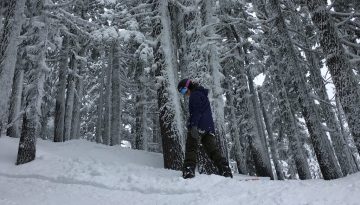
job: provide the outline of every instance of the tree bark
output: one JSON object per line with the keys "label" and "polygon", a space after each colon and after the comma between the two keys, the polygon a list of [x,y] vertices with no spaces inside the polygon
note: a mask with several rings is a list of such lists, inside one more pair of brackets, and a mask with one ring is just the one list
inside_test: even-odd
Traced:
{"label": "tree bark", "polygon": [[64,128],[64,140],[66,141],[72,139],[71,133],[72,121],[74,109],[74,105],[75,85],[75,75],[77,72],[77,61],[74,55],[73,53],[69,65],[69,69],[73,72],[68,75],[67,86],[66,102],[65,109]]}
{"label": "tree bark", "polygon": [[7,130],[7,135],[11,137],[18,138],[19,138],[21,133],[20,132],[21,113],[22,97],[23,90],[24,70],[18,66],[17,67],[15,73],[13,86],[12,91],[9,116],[8,124],[12,124]]}
{"label": "tree bark", "polygon": [[258,95],[261,109],[265,123],[266,130],[268,134],[270,147],[271,152],[273,161],[274,163],[277,176],[277,179],[282,180],[286,179],[285,178],[283,171],[283,168],[279,158],[278,150],[275,139],[273,135],[273,131],[271,125],[270,120],[267,113],[263,100],[262,93],[259,89],[258,91]]}
{"label": "tree bark", "polygon": [[307,0],[307,5],[311,12],[313,21],[319,30],[320,38],[320,44],[326,56],[326,63],[330,72],[341,103],[350,129],[355,141],[359,153],[360,151],[360,100],[360,89],[358,83],[350,66],[349,60],[346,58],[345,53],[335,27],[334,21],[327,10],[327,2],[324,0]]}
{"label": "tree bark", "polygon": [[46,57],[48,29],[47,26],[46,17],[43,11],[44,0],[38,0],[35,2],[31,2],[36,10],[32,12],[39,17],[38,20],[42,23],[33,25],[33,26],[37,27],[38,32],[34,34],[36,41],[33,45],[40,46],[35,53],[31,53],[36,56],[36,61],[31,63],[35,67],[31,68],[34,69],[31,73],[29,83],[31,87],[28,91],[25,98],[26,102],[25,111],[23,121],[23,125],[20,139],[18,152],[16,164],[18,165],[26,163],[31,161],[35,159],[36,147],[36,139],[39,133],[39,129],[41,110],[41,106],[43,99],[44,91],[43,89],[45,81],[45,72],[47,69],[45,61]]}
{"label": "tree bark", "polygon": [[322,128],[321,124],[315,104],[311,97],[304,78],[305,75],[303,69],[299,64],[295,50],[284,21],[279,2],[278,0],[270,0],[268,9],[271,10],[272,16],[276,18],[275,23],[279,36],[285,45],[282,49],[284,49],[283,58],[287,56],[290,64],[286,68],[294,77],[293,88],[298,95],[298,100],[302,110],[302,114],[305,120],[314,148],[324,179],[328,180],[342,177],[342,174],[334,153],[332,150],[330,142],[327,138],[326,134]]}
{"label": "tree bark", "polygon": [[111,52],[112,51],[108,52],[108,66],[106,67],[107,73],[106,72],[105,94],[104,99],[105,97],[105,102],[104,107],[105,107],[104,111],[103,130],[102,139],[104,144],[106,145],[110,145],[112,144],[111,139],[111,86],[112,80],[111,82],[112,76],[112,67],[113,55],[112,57]]}
{"label": "tree bark", "polygon": [[111,88],[111,135],[110,133],[111,139],[111,145],[115,145],[120,144],[121,134],[121,95],[120,80],[121,82],[120,75],[120,71],[121,67],[120,64],[120,56],[119,46],[118,42],[114,42],[111,46],[111,48],[112,62]]}
{"label": "tree bark", "polygon": [[15,70],[17,53],[19,41],[18,37],[19,37],[24,19],[23,17],[25,5],[25,0],[12,0],[8,2],[3,29],[0,38],[0,97],[0,134],[5,125],[7,118],[8,105],[10,98],[11,91],[13,83],[14,74]]}
{"label": "tree bark", "polygon": [[65,107],[65,96],[67,77],[68,62],[69,52],[69,39],[70,38],[65,35],[63,38],[62,46],[60,54],[59,71],[59,75],[57,87],[56,100],[55,110],[54,131],[54,142],[63,142],[64,140]]}
{"label": "tree bark", "polygon": [[183,142],[184,132],[180,121],[176,121],[181,118],[180,115],[180,107],[175,105],[180,105],[178,94],[176,90],[175,81],[174,61],[172,51],[170,17],[167,0],[160,0],[158,5],[161,18],[161,25],[157,24],[155,27],[158,29],[162,26],[161,35],[161,46],[162,50],[161,51],[159,43],[155,49],[155,60],[157,67],[156,75],[159,81],[158,97],[158,105],[160,113],[159,118],[161,131],[164,162],[164,167],[170,169],[179,170],[182,168],[183,154]]}

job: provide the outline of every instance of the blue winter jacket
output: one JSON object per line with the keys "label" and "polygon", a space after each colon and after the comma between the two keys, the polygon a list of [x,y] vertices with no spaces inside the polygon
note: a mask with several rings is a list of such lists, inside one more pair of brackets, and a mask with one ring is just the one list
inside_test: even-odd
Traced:
{"label": "blue winter jacket", "polygon": [[200,86],[191,91],[191,92],[189,100],[189,111],[190,115],[188,123],[188,128],[192,128],[190,127],[196,126],[200,132],[204,132],[215,133],[214,125],[210,104],[208,97],[208,90],[201,86]]}

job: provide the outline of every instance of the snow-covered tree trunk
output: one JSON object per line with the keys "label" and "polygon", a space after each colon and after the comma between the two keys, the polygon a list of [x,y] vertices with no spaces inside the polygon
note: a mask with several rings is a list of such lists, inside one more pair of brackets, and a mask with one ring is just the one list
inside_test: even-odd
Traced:
{"label": "snow-covered tree trunk", "polygon": [[9,103],[16,63],[17,52],[18,48],[20,31],[24,20],[23,13],[24,15],[25,0],[12,0],[8,2],[7,10],[5,14],[5,19],[4,23],[3,30],[0,37],[0,96],[0,134],[5,124],[7,119],[8,103]]}
{"label": "snow-covered tree trunk", "polygon": [[110,55],[112,55],[112,59],[111,64],[112,64],[111,85],[111,132],[110,137],[111,135],[111,141],[110,145],[115,145],[120,144],[121,134],[121,95],[120,80],[121,82],[120,75],[120,71],[121,67],[120,62],[120,55],[119,44],[116,40],[111,46]]}
{"label": "snow-covered tree trunk", "polygon": [[358,171],[360,171],[360,162],[358,159],[359,152],[358,151],[355,145],[354,140],[346,124],[347,123],[346,120],[345,115],[340,102],[338,95],[336,93],[335,98],[337,110],[337,117],[342,135],[343,136],[347,145],[349,145],[349,149],[353,160],[356,165]]}
{"label": "snow-covered tree trunk", "polygon": [[60,53],[59,70],[59,74],[57,86],[56,97],[55,113],[54,128],[54,142],[63,142],[64,140],[65,107],[65,95],[67,79],[68,68],[69,48],[69,37],[65,35],[63,39],[62,45]]}
{"label": "snow-covered tree trunk", "polygon": [[[226,133],[225,128],[224,110],[225,104],[223,97],[224,91],[223,93],[222,83],[224,76],[222,73],[222,69],[219,63],[219,55],[217,46],[215,42],[208,42],[208,50],[206,51],[207,55],[207,61],[212,78],[212,88],[211,86],[212,94],[212,100],[214,117],[214,121],[217,132],[217,140],[219,143],[221,152],[224,157],[228,159],[227,140],[225,134]],[[215,14],[215,0],[206,0],[202,3],[204,3],[203,16],[204,14],[204,26],[207,26],[207,32],[206,30],[207,37],[212,38],[216,37],[214,25],[211,25],[216,23]]]}
{"label": "snow-covered tree trunk", "polygon": [[[231,77],[225,74],[227,83],[229,85],[227,88],[228,91],[226,96],[229,109],[229,113],[230,123],[229,127],[230,131],[230,136],[231,134],[233,144],[232,148],[230,152],[230,157],[236,160],[238,171],[241,174],[249,174],[248,172],[246,160],[246,150],[244,140],[244,136],[241,135],[241,128],[239,125],[239,116],[241,115],[238,110],[239,106],[236,101],[240,96],[235,95],[236,93],[231,91],[233,90],[232,86],[234,86],[232,83]],[[235,62],[232,63],[236,66]],[[233,61],[237,61],[234,58]],[[241,141],[239,140],[242,139]]]}
{"label": "snow-covered tree trunk", "polygon": [[22,68],[18,65],[15,72],[14,81],[13,85],[11,98],[10,102],[9,117],[8,124],[12,125],[7,129],[7,135],[11,137],[18,138],[20,137],[20,131],[21,113],[22,97],[23,89],[24,73],[24,69]]}
{"label": "snow-covered tree trunk", "polygon": [[262,93],[260,89],[258,89],[258,95],[261,109],[265,124],[266,129],[268,134],[269,142],[271,153],[275,168],[277,176],[277,179],[282,180],[286,179],[285,178],[283,171],[282,163],[281,163],[279,158],[278,147],[276,146],[276,142],[274,137],[273,135],[273,131],[271,125],[271,123],[266,110],[265,107],[263,100]]}
{"label": "snow-covered tree trunk", "polygon": [[357,149],[360,153],[360,93],[360,89],[351,67],[349,61],[346,57],[333,20],[327,8],[327,2],[322,0],[306,0],[307,4],[312,14],[312,20],[319,30],[320,38],[320,44],[326,56],[326,63],[330,72],[341,103],[350,129],[355,141]]}
{"label": "snow-covered tree trunk", "polygon": [[43,8],[44,4],[44,0],[38,0],[34,2],[32,1],[29,9],[32,16],[30,17],[34,22],[32,26],[34,27],[31,33],[34,47],[35,46],[39,48],[31,50],[31,68],[28,87],[25,99],[25,111],[23,119],[23,123],[18,152],[16,164],[23,164],[31,161],[35,159],[36,147],[36,139],[39,133],[40,124],[41,106],[43,99],[44,91],[43,89],[45,81],[45,72],[49,70],[45,62],[47,47],[48,23]]}
{"label": "snow-covered tree trunk", "polygon": [[169,13],[167,0],[160,0],[158,3],[158,8],[161,21],[161,25],[155,25],[155,32],[162,27],[161,34],[161,48],[159,44],[155,50],[156,73],[158,88],[158,103],[160,114],[160,124],[162,139],[162,144],[165,168],[179,170],[182,168],[183,154],[184,131],[183,124],[181,120],[181,112],[180,101],[176,87],[176,75],[174,61],[173,47],[172,47],[170,14]]}
{"label": "snow-covered tree trunk", "polygon": [[267,168],[271,178],[274,179],[273,173],[272,170],[270,158],[268,150],[267,140],[264,131],[265,131],[263,127],[263,121],[260,115],[261,109],[258,102],[257,95],[254,84],[252,75],[250,70],[248,68],[246,72],[246,73],[248,81],[250,98],[251,102],[254,124],[254,129],[256,132],[260,140],[261,144],[257,145],[263,150],[264,161],[265,159],[264,163]]}
{"label": "snow-covered tree trunk", "polygon": [[[324,122],[326,122],[326,128],[324,127],[330,136],[332,141],[333,147],[342,171],[345,176],[356,171],[356,166],[353,161],[349,148],[344,139],[344,137],[341,133],[340,128],[336,120],[336,115],[334,111],[327,93],[324,80],[321,75],[321,70],[320,60],[318,56],[315,52],[307,49],[303,49],[309,64],[310,81],[312,86],[313,86],[318,99],[320,103],[321,113],[321,117]],[[309,24],[311,20],[307,17],[302,17],[302,15],[298,15],[298,12],[295,7],[291,2],[286,2],[286,6],[292,11],[292,20],[291,22],[298,32],[306,31],[304,34],[299,36],[303,44],[303,48],[307,48],[311,48],[312,46],[309,41],[314,33],[314,26]]]}
{"label": "snow-covered tree trunk", "polygon": [[[72,139],[79,139],[80,137],[81,116],[81,112],[83,95],[84,90],[83,87],[83,70],[85,70],[86,62],[85,64],[84,60],[80,60],[77,67],[77,74],[80,75],[76,77],[75,89],[76,91],[74,98],[73,116],[71,126],[71,135]],[[87,45],[83,45],[83,49],[82,47],[79,52],[79,56],[81,57],[85,56],[85,55],[87,51],[88,50]]]}
{"label": "snow-covered tree trunk", "polygon": [[293,156],[300,179],[311,179],[311,175],[309,165],[305,154],[305,150],[304,146],[300,142],[300,131],[297,125],[296,120],[294,117],[287,94],[285,86],[284,86],[278,70],[277,65],[273,65],[272,75],[272,79],[274,86],[275,84],[275,89],[278,93],[278,103],[281,115],[280,116],[286,127],[285,131],[288,137],[290,146],[289,147]]}
{"label": "snow-covered tree trunk", "polygon": [[143,106],[144,104],[142,100],[141,96],[143,93],[141,89],[143,89],[139,82],[140,92],[136,98],[135,113],[136,118],[135,121],[135,128],[134,126],[135,134],[135,144],[134,148],[136,149],[143,150],[144,141],[141,130],[142,128],[142,123],[143,119],[142,118]]}
{"label": "snow-covered tree trunk", "polygon": [[[289,99],[280,72],[281,69],[278,64],[275,53],[274,49],[270,49],[269,53],[271,64],[269,68],[270,79],[276,93],[280,116],[281,120],[284,124],[284,129],[280,125],[279,132],[279,138],[282,139],[284,134],[288,135],[289,145],[289,150],[291,151],[300,179],[311,179],[311,174],[309,165],[305,154],[305,150],[304,146],[300,142],[300,138],[301,134],[299,128],[298,128],[296,119],[294,118],[293,111],[291,108]],[[258,17],[267,19],[271,18],[268,13],[266,9],[266,3],[262,0],[253,0],[254,7]],[[268,40],[267,41],[267,45],[269,48],[273,48],[279,41],[276,36],[272,33],[271,29],[265,27],[265,36]]]}
{"label": "snow-covered tree trunk", "polygon": [[[98,82],[99,84],[99,96],[96,103],[96,116],[97,114],[96,122],[95,139],[96,143],[103,143],[102,134],[103,136],[103,129],[104,111],[104,94],[103,89],[105,82],[104,77],[105,79],[105,71],[102,71],[101,77],[99,79],[100,82]],[[105,142],[104,144],[106,144]]]}
{"label": "snow-covered tree trunk", "polygon": [[324,179],[333,179],[341,177],[342,174],[336,158],[326,134],[322,127],[314,101],[311,97],[304,78],[305,74],[299,62],[289,34],[285,24],[285,21],[281,11],[279,1],[277,0],[270,0],[267,8],[272,17],[276,19],[274,22],[277,29],[277,33],[279,37],[284,43],[283,50],[284,48],[284,53],[282,57],[287,57],[289,62],[286,68],[293,76],[293,90],[299,95],[298,100],[302,110],[302,114],[305,120],[314,148]]}
{"label": "snow-covered tree trunk", "polygon": [[77,60],[75,56],[74,57],[74,53],[70,59],[69,68],[72,72],[68,75],[67,86],[66,103],[65,108],[64,127],[64,141],[70,140],[72,138],[71,133],[72,121],[74,109],[75,85],[75,78],[77,77],[73,76],[77,73]]}
{"label": "snow-covered tree trunk", "polygon": [[306,52],[307,59],[309,60],[311,65],[310,70],[310,75],[318,95],[321,100],[320,105],[322,109],[322,113],[325,119],[326,125],[330,131],[329,134],[331,138],[337,158],[339,162],[342,171],[345,176],[349,174],[353,173],[357,171],[356,165],[353,160],[349,147],[346,142],[342,134],[339,126],[336,120],[336,115],[333,109],[329,98],[327,94],[325,85],[322,78],[320,68],[317,66],[316,59],[313,53]]}
{"label": "snow-covered tree trunk", "polygon": [[[239,62],[237,70],[234,75],[237,77],[237,83],[233,86],[235,86],[235,105],[240,118],[240,143],[245,146],[248,139],[251,151],[251,153],[256,170],[257,175],[262,176],[268,176],[273,178],[272,168],[271,167],[269,155],[262,138],[264,138],[260,122],[259,114],[255,104],[256,104],[256,96],[251,94],[250,87],[254,92],[254,87],[252,83],[252,78],[247,78],[249,74],[246,70],[247,60]],[[236,40],[237,44],[237,53],[239,59],[246,55],[241,45],[242,41],[236,30],[234,26],[230,26],[232,35]],[[248,164],[248,171],[250,171],[252,165]],[[241,127],[242,123],[244,127]]]}

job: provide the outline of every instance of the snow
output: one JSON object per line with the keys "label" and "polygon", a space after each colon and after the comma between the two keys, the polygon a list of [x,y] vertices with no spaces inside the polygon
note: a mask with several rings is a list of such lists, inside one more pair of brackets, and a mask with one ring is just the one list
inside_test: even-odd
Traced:
{"label": "snow", "polygon": [[198,175],[193,179],[187,180],[181,179],[181,172],[163,169],[162,155],[160,154],[128,149],[117,146],[110,147],[82,140],[74,140],[63,143],[55,143],[38,139],[36,161],[20,166],[14,166],[17,151],[18,139],[2,137],[0,141],[0,205],[7,205],[25,204],[48,205],[64,204],[69,205],[95,205],[102,204],[106,205],[137,204],[187,204],[191,205],[206,204],[215,205],[238,204],[256,205],[288,204],[329,205],[333,204],[352,205],[359,204],[357,196],[360,189],[360,174],[355,174],[341,179],[330,181],[317,180],[297,181],[272,181],[268,180],[246,181],[239,181],[247,177],[237,175],[232,179],[211,175]]}

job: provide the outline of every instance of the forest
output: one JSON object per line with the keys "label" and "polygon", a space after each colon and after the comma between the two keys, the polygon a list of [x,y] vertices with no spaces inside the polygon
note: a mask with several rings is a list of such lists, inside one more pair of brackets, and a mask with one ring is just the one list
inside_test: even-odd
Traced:
{"label": "forest", "polygon": [[[337,179],[360,171],[360,1],[356,0],[112,0],[0,0],[0,131],[3,137],[19,138],[16,165],[28,163],[36,158],[36,139],[48,140],[59,144],[67,141],[81,139],[110,146],[120,146],[130,142],[132,149],[163,154],[164,169],[181,170],[182,166],[187,132],[186,123],[188,117],[188,99],[178,93],[177,84],[181,79],[188,78],[208,89],[216,130],[216,140],[223,156],[227,158],[236,173],[279,180],[292,179]],[[201,148],[198,157],[198,172],[206,174],[216,174],[217,170]]]}

